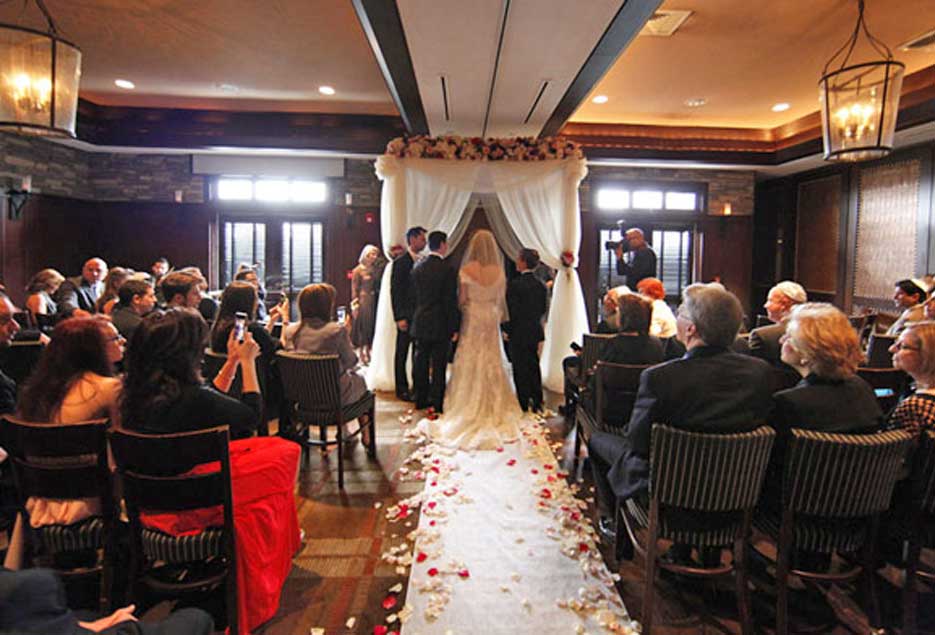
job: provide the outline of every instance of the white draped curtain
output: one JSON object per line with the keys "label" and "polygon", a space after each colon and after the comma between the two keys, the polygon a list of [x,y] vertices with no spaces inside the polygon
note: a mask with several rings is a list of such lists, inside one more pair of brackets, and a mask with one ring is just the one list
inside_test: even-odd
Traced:
{"label": "white draped curtain", "polygon": [[[385,155],[377,159],[376,171],[383,184],[381,199],[381,227],[383,247],[387,254],[392,245],[404,245],[406,228],[417,225],[448,233],[451,250],[462,239],[478,201],[487,201],[491,212],[491,227],[500,244],[510,254],[520,245],[537,250],[544,263],[559,270],[553,288],[553,297],[546,327],[545,342],[540,362],[545,387],[558,392],[563,390],[562,359],[567,355],[569,342],[580,340],[588,325],[581,284],[576,269],[561,267],[561,253],[572,252],[576,263],[581,239],[578,187],[587,172],[584,159],[572,159],[529,162],[498,161],[490,162],[401,158]],[[396,333],[390,298],[391,263],[384,274],[380,291],[376,329],[368,380],[371,387],[378,390],[394,390],[393,361]],[[488,194],[496,195],[499,206],[489,204]]]}

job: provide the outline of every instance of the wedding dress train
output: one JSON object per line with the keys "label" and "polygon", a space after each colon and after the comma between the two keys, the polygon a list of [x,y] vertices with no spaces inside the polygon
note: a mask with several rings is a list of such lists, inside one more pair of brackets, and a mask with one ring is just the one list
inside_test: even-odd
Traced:
{"label": "wedding dress train", "polygon": [[423,428],[433,440],[441,444],[467,450],[491,450],[519,439],[519,425],[522,415],[512,384],[506,369],[506,361],[501,342],[500,325],[504,318],[505,277],[501,268],[486,284],[474,279],[462,269],[459,276],[462,319],[458,343],[444,402],[444,414],[436,421],[426,421]]}

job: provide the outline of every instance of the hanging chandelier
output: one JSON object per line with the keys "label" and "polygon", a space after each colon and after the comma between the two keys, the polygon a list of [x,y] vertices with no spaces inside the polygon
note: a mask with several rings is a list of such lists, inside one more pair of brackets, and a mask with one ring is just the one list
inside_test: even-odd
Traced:
{"label": "hanging chandelier", "polygon": [[[883,43],[872,36],[867,27],[864,16],[864,0],[858,0],[858,20],[850,37],[825,65],[819,85],[824,152],[825,161],[859,161],[883,157],[892,150],[904,69],[904,64],[894,60],[891,50]],[[861,31],[874,49],[883,59],[848,65]],[[843,52],[843,57],[837,69],[829,71]]]}
{"label": "hanging chandelier", "polygon": [[51,16],[42,0],[33,0],[48,23],[48,32],[7,24],[0,24],[0,130],[31,134],[75,137],[75,128],[81,61],[81,52],[76,46],[60,38]]}

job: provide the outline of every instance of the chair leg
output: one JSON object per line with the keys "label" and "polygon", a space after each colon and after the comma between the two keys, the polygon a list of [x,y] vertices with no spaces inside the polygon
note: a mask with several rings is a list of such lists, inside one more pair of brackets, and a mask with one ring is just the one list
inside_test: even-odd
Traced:
{"label": "chair leg", "polygon": [[658,501],[654,499],[651,501],[648,531],[648,538],[645,553],[645,586],[643,600],[642,631],[643,635],[651,635],[654,615],[655,585],[657,546]]}
{"label": "chair leg", "polygon": [[869,538],[864,550],[863,574],[865,594],[865,604],[869,621],[874,630],[880,627],[880,608],[876,583],[876,546],[878,534],[877,530],[879,523],[878,518],[873,518]]}
{"label": "chair leg", "polygon": [[776,635],[788,635],[788,579],[790,572],[792,533],[792,515],[784,510],[778,543],[777,556],[776,582],[777,588],[776,627]]}
{"label": "chair leg", "polygon": [[581,438],[582,426],[578,423],[576,414],[574,429],[575,436],[573,461],[572,468],[572,473],[577,480],[578,477],[578,469],[580,458],[582,440]]}
{"label": "chair leg", "polygon": [[369,435],[369,444],[368,453],[371,459],[376,458],[376,433],[375,406],[370,409],[369,413],[370,421],[369,426],[370,430]]}
{"label": "chair leg", "polygon": [[909,541],[909,545],[905,573],[906,574],[903,592],[903,622],[902,635],[915,635],[917,630],[918,598],[919,592],[918,588],[917,573],[921,552],[921,544],[917,537],[919,535],[914,532],[912,537]]}
{"label": "chair leg", "polygon": [[746,532],[743,538],[737,539],[734,544],[734,573],[737,587],[736,591],[742,635],[752,635],[753,631],[751,616],[750,595],[748,587],[746,546],[748,541]]}
{"label": "chair leg", "polygon": [[343,467],[344,459],[343,436],[343,423],[338,423],[336,430],[337,453],[338,467],[338,481],[339,489],[344,490],[344,480]]}
{"label": "chair leg", "polygon": [[225,593],[226,611],[229,627],[228,632],[232,635],[236,635],[240,633],[237,591],[237,581],[236,583],[237,573],[236,568],[229,568],[225,588]]}

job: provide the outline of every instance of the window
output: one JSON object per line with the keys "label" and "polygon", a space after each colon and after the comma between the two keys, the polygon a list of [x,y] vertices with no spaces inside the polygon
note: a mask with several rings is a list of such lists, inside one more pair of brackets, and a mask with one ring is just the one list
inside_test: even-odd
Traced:
{"label": "window", "polygon": [[283,289],[289,292],[296,292],[306,285],[323,281],[324,272],[323,263],[323,227],[321,222],[282,222],[283,247],[282,258],[282,281]]}
{"label": "window", "polygon": [[221,280],[223,287],[233,280],[239,265],[244,264],[259,265],[261,271],[265,271],[266,253],[266,227],[265,223],[239,222],[224,222],[224,229]]}
{"label": "window", "polygon": [[680,297],[683,289],[691,283],[690,273],[691,257],[691,230],[653,230],[652,235],[652,245],[657,255],[657,276],[663,283],[667,296]]}
{"label": "window", "polygon": [[697,213],[703,211],[705,196],[704,186],[692,184],[674,183],[670,186],[660,185],[649,187],[640,183],[628,183],[597,188],[595,202],[597,209],[609,211],[630,210],[638,212],[668,211]]}
{"label": "window", "polygon": [[221,177],[217,180],[216,196],[218,200],[227,201],[247,201],[297,203],[322,203],[327,201],[327,187],[325,182],[296,179],[244,178]]}

